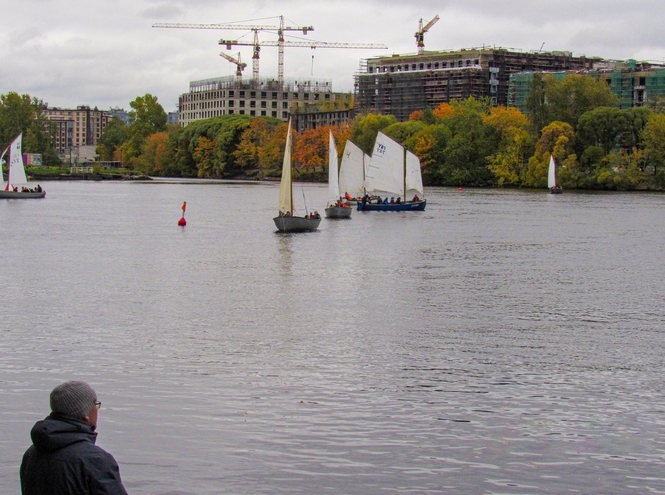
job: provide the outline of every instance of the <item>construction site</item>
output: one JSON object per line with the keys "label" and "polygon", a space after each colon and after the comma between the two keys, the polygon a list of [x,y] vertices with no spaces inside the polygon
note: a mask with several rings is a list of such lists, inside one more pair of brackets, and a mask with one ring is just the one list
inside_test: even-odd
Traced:
{"label": "construction site", "polygon": [[[297,130],[348,122],[355,114],[369,112],[393,115],[399,121],[406,121],[414,111],[435,108],[442,103],[473,97],[477,99],[488,98],[492,105],[516,106],[523,111],[533,72],[550,73],[557,79],[571,73],[584,74],[607,81],[613,92],[619,96],[622,108],[644,105],[649,98],[665,97],[665,65],[645,62],[604,60],[597,57],[576,56],[566,51],[529,51],[492,46],[441,51],[425,51],[424,35],[440,19],[437,15],[427,23],[421,19],[415,35],[417,53],[376,57],[361,60],[359,70],[354,76],[353,99],[349,94],[333,92],[331,80],[297,80],[284,78],[284,50],[288,47],[376,49],[388,47],[378,44],[284,40],[285,33],[292,31],[305,35],[315,28],[311,26],[286,26],[283,16],[279,16],[279,25],[201,24],[156,24],[152,27],[173,28],[247,30],[253,32],[253,41],[222,39],[218,42],[228,51],[237,46],[252,46],[252,79],[242,77],[247,64],[242,61],[239,52],[236,57],[223,52],[219,55],[235,66],[235,75],[191,82],[189,91],[179,97],[179,123],[184,126],[196,120],[230,114],[273,117],[284,120],[292,118]],[[267,46],[278,48],[278,65],[277,78],[261,78],[259,74],[260,49]],[[275,33],[278,40],[261,40],[258,35],[263,32]]]}
{"label": "construction site", "polygon": [[[279,25],[205,24],[157,23],[152,27],[165,28],[243,30],[253,32],[253,42],[234,39],[221,39],[218,43],[228,51],[238,46],[252,46],[252,79],[243,78],[243,72],[247,66],[239,53],[235,57],[222,51],[219,55],[235,66],[235,75],[190,82],[189,92],[179,96],[179,124],[184,126],[196,120],[230,114],[271,117],[286,120],[291,116],[297,116],[293,123],[297,129],[344,123],[349,120],[354,105],[350,94],[332,92],[332,81],[317,79],[307,80],[284,77],[284,48],[337,49],[387,49],[385,45],[379,44],[306,41],[291,41],[285,39],[285,32],[298,32],[305,35],[314,30],[313,26],[287,26],[283,16],[279,16]],[[260,49],[268,47],[278,47],[278,65],[277,78],[260,78]],[[263,32],[277,34],[277,40],[261,40],[258,35]]]}
{"label": "construction site", "polygon": [[485,47],[436,52],[430,51],[414,54],[372,58],[363,62],[360,70],[355,76],[355,109],[360,112],[374,112],[394,115],[398,121],[406,121],[414,110],[433,109],[439,105],[456,99],[477,98],[489,98],[493,105],[508,105],[510,76],[517,73],[538,71],[542,72],[590,70],[599,59],[573,55],[569,52],[522,52],[510,48]]}
{"label": "construction site", "polygon": [[[603,60],[595,63],[592,70],[574,71],[574,73],[586,75],[595,79],[605,81],[614,94],[618,96],[620,109],[624,109],[643,106],[650,102],[654,103],[657,99],[665,99],[665,65],[661,63],[639,62],[634,60],[622,61]],[[511,75],[509,85],[508,106],[513,106],[526,113],[526,101],[530,90],[530,86],[533,76],[533,72],[522,72]],[[571,73],[570,71],[549,72],[549,75],[557,80],[561,80]]]}

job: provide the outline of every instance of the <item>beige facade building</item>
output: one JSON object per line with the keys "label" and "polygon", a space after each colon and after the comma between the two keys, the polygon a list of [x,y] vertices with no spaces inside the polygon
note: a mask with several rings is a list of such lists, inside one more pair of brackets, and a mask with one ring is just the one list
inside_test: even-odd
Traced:
{"label": "beige facade building", "polygon": [[45,116],[56,124],[55,145],[56,151],[61,154],[65,154],[73,148],[84,146],[96,145],[99,139],[103,133],[110,118],[109,113],[96,108],[92,109],[88,106],[78,106],[76,109],[44,108],[43,112]]}
{"label": "beige facade building", "polygon": [[[286,121],[298,108],[303,109],[332,102],[338,97],[349,98],[347,94],[333,93],[331,81],[325,80],[286,80],[280,85],[276,79],[261,79],[257,81],[242,81],[234,76],[221,77],[190,82],[190,91],[179,96],[179,125],[184,126],[198,120],[231,114],[272,117]],[[327,116],[326,122],[336,121],[337,118],[348,119],[349,111],[344,112],[333,112]],[[306,125],[304,119],[301,124]]]}

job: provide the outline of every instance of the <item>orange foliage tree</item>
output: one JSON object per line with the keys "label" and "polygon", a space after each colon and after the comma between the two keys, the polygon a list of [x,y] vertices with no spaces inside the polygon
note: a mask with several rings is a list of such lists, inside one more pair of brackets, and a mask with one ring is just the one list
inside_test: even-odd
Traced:
{"label": "orange foliage tree", "polygon": [[435,109],[433,111],[434,116],[439,120],[454,116],[455,114],[455,110],[450,104],[443,102]]}

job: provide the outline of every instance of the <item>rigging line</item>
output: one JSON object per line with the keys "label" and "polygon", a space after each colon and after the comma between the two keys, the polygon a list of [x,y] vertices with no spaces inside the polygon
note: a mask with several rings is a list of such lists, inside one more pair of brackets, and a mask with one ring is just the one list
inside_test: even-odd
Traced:
{"label": "rigging line", "polygon": [[305,213],[308,214],[307,203],[306,205],[306,200],[304,192],[304,188],[305,187],[301,186],[302,193],[305,207]]}

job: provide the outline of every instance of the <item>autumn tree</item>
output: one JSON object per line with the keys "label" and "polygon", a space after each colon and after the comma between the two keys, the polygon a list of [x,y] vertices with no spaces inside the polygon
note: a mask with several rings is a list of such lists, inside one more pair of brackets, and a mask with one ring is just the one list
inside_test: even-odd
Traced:
{"label": "autumn tree", "polygon": [[557,178],[557,182],[561,183],[564,187],[568,187],[576,179],[572,175],[576,166],[577,157],[573,153],[573,149],[575,134],[571,124],[557,121],[551,123],[544,128],[540,137],[535,146],[535,153],[529,160],[528,168],[525,180],[525,184],[531,187],[546,187],[547,181],[547,174],[550,156],[554,156],[559,166]]}
{"label": "autumn tree", "polygon": [[492,108],[489,114],[483,118],[484,124],[495,134],[498,145],[496,152],[487,157],[488,166],[495,176],[499,185],[519,185],[523,182],[527,167],[527,157],[532,148],[531,135],[529,131],[532,122],[519,110],[513,107],[507,108],[502,106]]}

